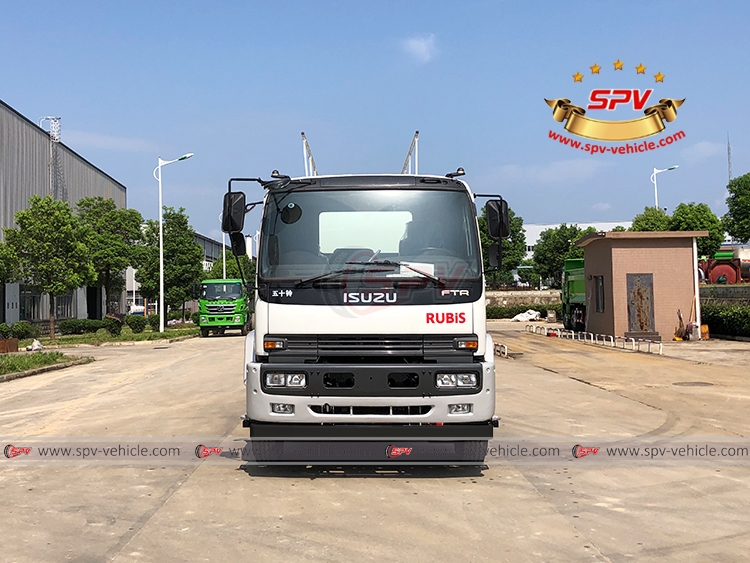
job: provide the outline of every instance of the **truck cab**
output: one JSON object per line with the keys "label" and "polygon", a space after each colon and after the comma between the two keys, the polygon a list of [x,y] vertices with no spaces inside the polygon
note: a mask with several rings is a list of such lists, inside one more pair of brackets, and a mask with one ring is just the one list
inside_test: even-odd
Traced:
{"label": "truck cab", "polygon": [[[387,452],[400,451],[401,462],[427,460],[481,461],[493,431],[495,404],[495,367],[492,337],[486,331],[485,285],[475,199],[466,182],[449,177],[406,175],[351,175],[290,179],[266,187],[259,237],[254,329],[245,340],[246,425],[250,431],[256,461],[289,461],[314,460],[318,454],[331,461],[374,456],[374,461],[391,459]],[[501,199],[488,203],[488,220],[497,237],[507,234],[507,204]],[[225,200],[225,216],[230,216],[233,198],[236,217],[244,204],[231,192]]]}

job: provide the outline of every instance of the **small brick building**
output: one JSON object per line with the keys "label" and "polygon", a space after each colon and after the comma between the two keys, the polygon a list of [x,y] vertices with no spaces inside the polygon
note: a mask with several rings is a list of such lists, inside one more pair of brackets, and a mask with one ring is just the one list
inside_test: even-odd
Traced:
{"label": "small brick building", "polygon": [[692,307],[694,320],[700,315],[697,272],[696,238],[709,235],[707,231],[626,232],[596,232],[582,238],[575,243],[583,247],[586,291],[586,330],[593,333],[651,339],[671,340],[678,322],[678,308],[682,313],[685,326],[689,321]]}

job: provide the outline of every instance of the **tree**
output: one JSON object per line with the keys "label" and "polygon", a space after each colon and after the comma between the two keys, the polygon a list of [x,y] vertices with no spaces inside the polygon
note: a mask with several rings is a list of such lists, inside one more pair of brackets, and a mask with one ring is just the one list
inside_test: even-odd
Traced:
{"label": "tree", "polygon": [[549,280],[551,287],[560,288],[563,266],[566,259],[583,257],[583,248],[575,245],[576,241],[586,235],[596,232],[596,228],[590,227],[584,230],[574,224],[570,225],[563,223],[559,227],[542,231],[534,249],[534,262],[536,266],[536,271],[543,280]]}
{"label": "tree", "polygon": [[[164,270],[165,304],[174,307],[181,306],[184,310],[184,302],[192,298],[192,286],[203,279],[203,250],[195,240],[195,232],[189,223],[183,207],[176,211],[171,207],[164,207],[163,213],[164,251]],[[148,220],[142,236],[143,244],[137,249],[136,258],[138,269],[135,278],[141,285],[141,294],[148,299],[159,299],[159,222],[154,220]]]}
{"label": "tree", "polygon": [[720,219],[713,213],[708,205],[704,203],[698,204],[691,202],[686,204],[681,202],[675,209],[670,220],[670,231],[688,231],[707,230],[709,233],[708,237],[701,237],[697,239],[697,249],[699,256],[712,256],[720,247],[724,239],[724,227]]}
{"label": "tree", "polygon": [[482,216],[477,218],[479,226],[480,236],[484,261],[484,269],[487,273],[488,283],[495,286],[500,285],[508,285],[514,282],[512,272],[521,262],[524,258],[526,253],[526,243],[522,217],[516,216],[512,209],[509,209],[510,233],[509,239],[502,239],[502,263],[499,271],[491,271],[488,259],[488,249],[490,245],[498,242],[490,238],[486,220],[486,208],[482,208]]}
{"label": "tree", "polygon": [[19,227],[4,229],[8,252],[12,254],[17,264],[16,278],[26,280],[29,284],[38,288],[41,292],[49,294],[49,318],[51,339],[55,341],[55,297],[65,294],[92,281],[96,277],[89,251],[86,245],[89,235],[88,229],[73,213],[67,202],[53,200],[51,196],[44,197],[34,196],[29,201],[28,209],[15,213],[15,222]]}
{"label": "tree", "polygon": [[528,268],[518,268],[518,275],[521,281],[528,284],[533,287],[539,287],[540,277],[537,271],[536,263],[531,259],[524,259],[519,266],[531,266]]}
{"label": "tree", "polygon": [[[255,282],[256,263],[254,259],[249,258],[246,254],[239,257],[245,281],[249,284],[254,286]],[[228,249],[225,252],[227,279],[241,279],[235,256]],[[205,277],[207,279],[223,279],[223,263],[221,258],[214,261],[210,270]]]}
{"label": "tree", "polygon": [[611,229],[612,232],[626,232],[627,230],[624,226],[618,225]]}
{"label": "tree", "polygon": [[136,244],[141,238],[141,225],[144,219],[136,209],[118,209],[113,199],[105,199],[101,197],[91,197],[80,200],[77,205],[78,215],[89,228],[90,235],[87,243],[96,274],[96,285],[103,288],[106,294],[107,310],[111,312],[116,301],[114,297],[125,288],[125,282],[123,272],[127,266],[133,265],[135,260],[134,249]]}
{"label": "tree", "polygon": [[4,242],[0,242],[0,283],[4,283],[15,280],[17,276],[17,257],[8,245]]}
{"label": "tree", "polygon": [[662,209],[654,207],[646,207],[643,213],[635,216],[630,231],[666,231],[670,230],[670,218]]}
{"label": "tree", "polygon": [[723,216],[722,220],[725,230],[731,237],[744,243],[750,240],[750,172],[745,175],[732,179],[727,186],[729,194],[726,200],[728,208],[728,212]]}

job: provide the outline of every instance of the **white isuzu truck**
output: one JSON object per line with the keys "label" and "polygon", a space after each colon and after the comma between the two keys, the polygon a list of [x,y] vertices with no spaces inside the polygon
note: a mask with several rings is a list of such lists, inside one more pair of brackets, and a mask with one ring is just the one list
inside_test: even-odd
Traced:
{"label": "white isuzu truck", "polygon": [[[263,205],[258,244],[254,330],[246,337],[244,364],[247,410],[242,423],[249,428],[254,459],[262,463],[369,462],[482,462],[496,422],[495,411],[495,370],[493,342],[486,330],[485,284],[475,198],[459,171],[445,176],[417,175],[350,175],[291,178],[274,171],[271,180],[232,178],[224,199],[223,229],[229,233],[235,255],[245,253],[244,214],[257,205]],[[508,236],[508,205],[500,196],[490,196],[485,209],[489,233],[496,241]],[[248,204],[243,192],[231,190],[233,182],[258,181],[265,191],[262,201]],[[499,245],[491,245],[489,260],[494,267],[500,263]]]}

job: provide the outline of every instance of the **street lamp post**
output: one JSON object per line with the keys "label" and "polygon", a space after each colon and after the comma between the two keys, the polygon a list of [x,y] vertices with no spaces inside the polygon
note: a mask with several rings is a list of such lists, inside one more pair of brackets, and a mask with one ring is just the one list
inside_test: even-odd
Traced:
{"label": "street lamp post", "polygon": [[657,180],[656,177],[659,173],[676,169],[678,166],[677,164],[666,169],[660,169],[654,168],[653,173],[650,178],[650,179],[654,185],[655,202],[655,206],[658,210],[659,206],[658,201]]}
{"label": "street lamp post", "polygon": [[[223,273],[223,279],[227,279],[226,270],[226,247],[225,238],[226,234],[222,229],[222,251]],[[219,214],[219,220],[222,225],[223,223],[223,212]]]}
{"label": "street lamp post", "polygon": [[164,299],[164,262],[163,239],[163,217],[162,194],[162,187],[161,168],[166,165],[191,158],[194,153],[188,153],[174,160],[165,161],[158,157],[158,165],[154,170],[153,175],[158,182],[159,230],[159,259],[160,277],[159,296],[160,296],[158,312],[160,316],[160,332],[163,333],[165,328]]}

